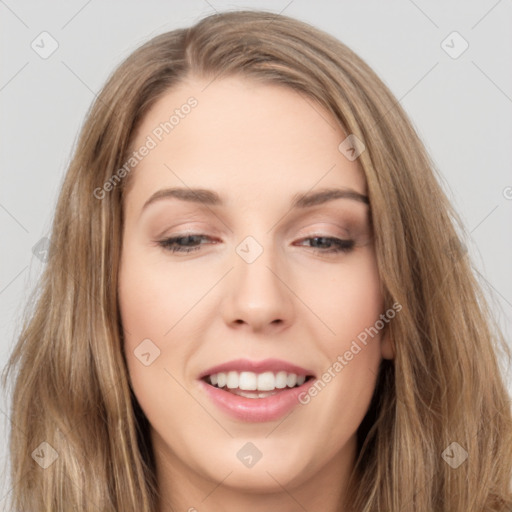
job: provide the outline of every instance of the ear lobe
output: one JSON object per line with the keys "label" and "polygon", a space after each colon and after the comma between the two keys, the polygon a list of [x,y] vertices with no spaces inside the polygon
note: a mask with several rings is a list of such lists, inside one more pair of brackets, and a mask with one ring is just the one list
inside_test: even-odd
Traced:
{"label": "ear lobe", "polygon": [[388,331],[386,331],[383,336],[381,340],[381,354],[384,359],[391,360],[395,359],[395,349],[394,344],[389,335]]}

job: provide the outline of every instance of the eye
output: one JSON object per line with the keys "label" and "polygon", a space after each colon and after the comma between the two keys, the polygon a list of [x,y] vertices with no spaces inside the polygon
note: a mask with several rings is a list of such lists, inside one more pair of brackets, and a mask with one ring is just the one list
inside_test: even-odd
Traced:
{"label": "eye", "polygon": [[[302,241],[314,241],[313,244],[308,245],[313,248],[314,252],[321,253],[347,253],[353,250],[355,244],[355,240],[350,240],[340,239],[335,237],[316,236],[303,239]],[[316,245],[320,245],[320,248],[314,246]]]}
{"label": "eye", "polygon": [[[354,249],[355,240],[346,240],[333,237],[315,236],[302,239],[301,242],[310,241],[309,246],[317,253],[328,254],[335,253],[347,253]],[[189,234],[182,236],[171,237],[160,241],[157,243],[166,250],[175,253],[179,252],[184,253],[200,250],[202,244],[201,241],[208,240],[212,240],[212,238],[203,234]]]}
{"label": "eye", "polygon": [[199,250],[202,244],[194,245],[204,239],[212,239],[206,235],[200,234],[189,234],[184,236],[178,236],[165,239],[158,242],[158,244],[166,250],[173,252],[178,252],[189,253],[193,251]]}

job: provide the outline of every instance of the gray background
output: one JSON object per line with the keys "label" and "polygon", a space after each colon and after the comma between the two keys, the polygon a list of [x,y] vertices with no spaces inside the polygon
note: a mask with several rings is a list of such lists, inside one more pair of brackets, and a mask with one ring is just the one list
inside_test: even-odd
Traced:
{"label": "gray background", "polygon": [[[499,322],[509,341],[512,330],[512,148],[512,1],[490,0],[451,2],[418,0],[368,1],[250,1],[244,2],[198,1],[123,1],[75,0],[48,2],[0,0],[0,30],[2,61],[0,79],[1,137],[0,226],[2,244],[0,266],[0,364],[3,368],[20,326],[21,310],[44,265],[31,250],[49,231],[57,195],[86,111],[114,67],[133,50],[155,34],[192,24],[212,12],[245,8],[259,8],[302,19],[334,35],[358,53],[381,77],[406,109],[442,175],[443,186],[461,216],[470,235],[468,249],[478,269]],[[0,510],[5,510],[5,497],[13,486],[6,477],[7,436],[10,426],[7,390],[0,395]],[[45,60],[31,47],[33,41],[48,50],[51,41],[40,34],[46,30],[58,44],[57,50]],[[470,46],[457,59],[447,54],[442,45],[453,54],[461,51],[463,42],[449,35],[456,30]],[[512,391],[510,372],[507,378]]]}

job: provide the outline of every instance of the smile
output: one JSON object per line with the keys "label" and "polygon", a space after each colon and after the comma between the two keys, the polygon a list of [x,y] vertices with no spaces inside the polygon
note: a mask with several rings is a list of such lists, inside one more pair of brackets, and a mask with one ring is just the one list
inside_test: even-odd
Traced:
{"label": "smile", "polygon": [[[268,360],[258,363],[245,360],[238,360],[218,366],[201,375],[199,380],[202,390],[219,409],[234,419],[247,422],[262,422],[276,420],[293,410],[299,403],[298,396],[305,391],[313,382],[315,378],[313,374],[302,368],[277,360]],[[281,365],[281,369],[271,371],[269,367],[275,368]],[[244,367],[243,369],[233,369],[233,366]],[[257,368],[261,369],[265,367],[265,371],[257,371]]]}

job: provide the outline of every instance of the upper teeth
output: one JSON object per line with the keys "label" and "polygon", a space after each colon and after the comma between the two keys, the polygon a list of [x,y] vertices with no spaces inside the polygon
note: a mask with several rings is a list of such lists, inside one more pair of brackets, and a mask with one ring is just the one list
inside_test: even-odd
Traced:
{"label": "upper teeth", "polygon": [[293,373],[288,373],[284,371],[280,371],[276,373],[270,371],[258,374],[246,371],[239,372],[235,371],[229,371],[210,375],[209,378],[210,383],[220,388],[226,386],[231,389],[270,391],[276,389],[282,389],[286,387],[293,387],[297,385],[301,385],[306,381],[306,376],[298,376]]}

